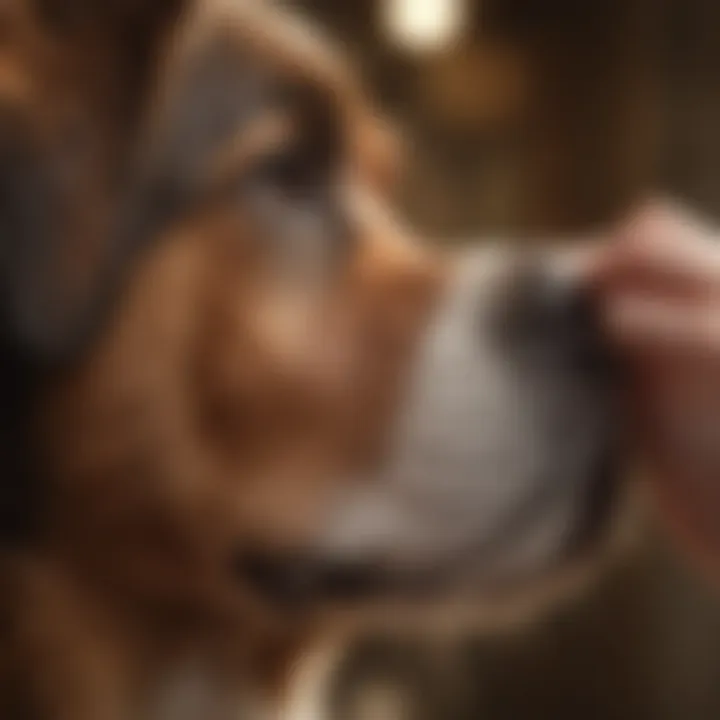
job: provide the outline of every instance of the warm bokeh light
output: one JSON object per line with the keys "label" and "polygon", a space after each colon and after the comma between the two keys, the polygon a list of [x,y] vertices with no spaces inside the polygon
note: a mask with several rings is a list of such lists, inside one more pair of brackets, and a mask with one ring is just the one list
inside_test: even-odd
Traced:
{"label": "warm bokeh light", "polygon": [[382,24],[384,31],[392,43],[408,51],[425,53],[440,51],[458,42],[467,24],[469,6],[467,0],[381,0],[379,6],[382,17]]}

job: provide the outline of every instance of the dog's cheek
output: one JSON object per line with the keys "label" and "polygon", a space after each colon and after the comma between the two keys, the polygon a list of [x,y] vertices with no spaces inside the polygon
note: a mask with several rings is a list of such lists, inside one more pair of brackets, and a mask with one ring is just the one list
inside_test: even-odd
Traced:
{"label": "dog's cheek", "polygon": [[377,115],[371,114],[357,125],[354,138],[355,148],[355,156],[358,160],[358,173],[379,196],[392,195],[403,177],[405,170],[406,147],[401,138],[400,133],[385,120]]}

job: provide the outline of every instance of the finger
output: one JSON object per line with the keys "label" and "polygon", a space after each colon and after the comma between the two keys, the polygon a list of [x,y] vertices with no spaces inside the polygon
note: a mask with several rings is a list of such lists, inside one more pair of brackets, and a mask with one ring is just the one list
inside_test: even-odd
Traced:
{"label": "finger", "polygon": [[645,290],[668,296],[705,297],[720,292],[720,237],[715,228],[698,216],[669,203],[654,203],[645,207],[616,229],[613,242],[608,243],[593,270],[592,281],[598,292],[607,293],[625,289]]}
{"label": "finger", "polygon": [[622,344],[678,354],[703,355],[720,358],[720,305],[705,303],[688,303],[672,302],[656,296],[629,294],[621,294],[607,300],[602,307],[602,319],[610,338]]}
{"label": "finger", "polygon": [[720,244],[717,230],[697,215],[668,204],[656,204],[648,207],[630,219],[617,233],[617,240],[610,262],[615,264],[616,271],[660,279],[670,282],[682,282],[697,286],[710,284],[720,286]]}

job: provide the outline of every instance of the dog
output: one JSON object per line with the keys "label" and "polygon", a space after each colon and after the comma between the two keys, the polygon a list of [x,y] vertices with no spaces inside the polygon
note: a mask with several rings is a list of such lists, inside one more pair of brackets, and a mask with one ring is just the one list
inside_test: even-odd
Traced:
{"label": "dog", "polygon": [[323,628],[381,614],[386,607],[428,610],[450,599],[506,598],[578,561],[604,537],[617,495],[610,365],[580,282],[552,252],[522,255],[481,245],[453,254],[434,248],[396,218],[387,199],[396,168],[391,135],[351,70],[316,31],[268,6],[238,0],[10,0],[0,11],[1,332],[3,365],[0,716],[5,719],[80,720],[235,718],[250,700],[276,711],[296,664]]}

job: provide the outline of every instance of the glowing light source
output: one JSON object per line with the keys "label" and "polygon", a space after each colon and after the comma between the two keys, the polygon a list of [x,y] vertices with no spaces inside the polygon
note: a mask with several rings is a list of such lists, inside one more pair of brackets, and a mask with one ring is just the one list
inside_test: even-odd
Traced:
{"label": "glowing light source", "polygon": [[442,51],[458,42],[468,23],[469,0],[378,0],[383,29],[391,43],[407,51],[425,53]]}

